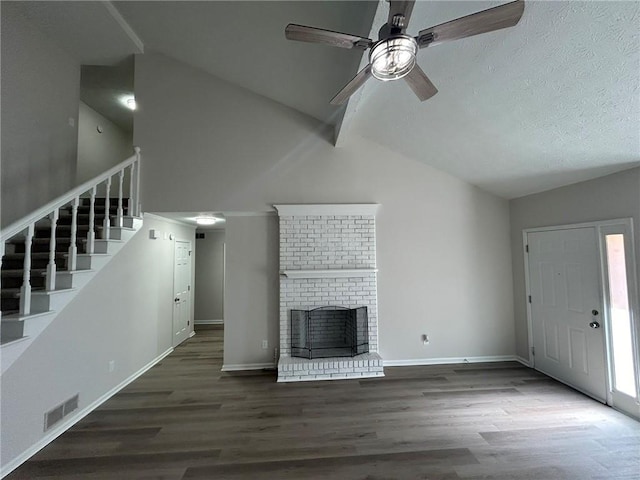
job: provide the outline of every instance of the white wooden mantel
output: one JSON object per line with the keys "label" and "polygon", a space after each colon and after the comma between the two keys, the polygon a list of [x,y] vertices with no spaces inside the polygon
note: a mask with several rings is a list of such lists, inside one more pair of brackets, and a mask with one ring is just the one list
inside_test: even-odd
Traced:
{"label": "white wooden mantel", "polygon": [[280,272],[280,275],[292,279],[319,278],[335,278],[358,277],[373,274],[378,272],[378,269],[352,269],[304,270],[285,270]]}

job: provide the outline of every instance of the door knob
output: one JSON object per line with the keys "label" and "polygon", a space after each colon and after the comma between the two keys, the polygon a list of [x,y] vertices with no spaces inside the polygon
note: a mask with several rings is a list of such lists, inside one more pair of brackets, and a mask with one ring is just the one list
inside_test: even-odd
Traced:
{"label": "door knob", "polygon": [[595,316],[599,315],[599,311],[594,309],[593,309],[591,313],[592,313],[593,316]]}
{"label": "door knob", "polygon": [[595,321],[594,321],[590,323],[589,322],[589,326],[594,329],[600,328],[600,326],[599,322]]}
{"label": "door knob", "polygon": [[174,301],[175,302],[179,302],[179,298],[175,298]]}

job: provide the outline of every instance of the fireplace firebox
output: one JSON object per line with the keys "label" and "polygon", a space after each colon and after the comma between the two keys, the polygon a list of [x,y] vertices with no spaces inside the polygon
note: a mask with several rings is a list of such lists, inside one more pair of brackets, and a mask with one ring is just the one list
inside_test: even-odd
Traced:
{"label": "fireplace firebox", "polygon": [[352,357],[369,352],[369,340],[367,307],[350,308],[334,306],[327,306],[308,310],[291,310],[291,356],[309,359],[335,357]]}

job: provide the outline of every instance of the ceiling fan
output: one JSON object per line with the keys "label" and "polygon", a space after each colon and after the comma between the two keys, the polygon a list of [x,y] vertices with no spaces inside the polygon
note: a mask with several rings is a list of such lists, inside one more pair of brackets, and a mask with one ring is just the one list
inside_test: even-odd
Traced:
{"label": "ceiling fan", "polygon": [[414,37],[406,34],[406,29],[416,0],[401,1],[397,0],[388,0],[390,5],[387,23],[382,26],[378,34],[378,41],[353,35],[312,27],[294,24],[287,25],[285,33],[286,39],[299,41],[324,44],[341,48],[369,50],[369,63],[329,102],[334,105],[341,105],[352,95],[372,76],[381,81],[397,80],[403,78],[421,101],[425,101],[437,93],[437,89],[416,62],[417,49],[514,26],[519,22],[524,10],[524,0],[519,0],[482,11],[422,30]]}

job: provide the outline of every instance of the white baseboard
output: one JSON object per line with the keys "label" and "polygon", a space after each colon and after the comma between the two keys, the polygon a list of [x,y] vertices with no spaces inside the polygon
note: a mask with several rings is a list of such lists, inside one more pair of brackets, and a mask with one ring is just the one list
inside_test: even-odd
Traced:
{"label": "white baseboard", "polygon": [[252,370],[275,369],[276,365],[272,362],[268,362],[266,363],[260,363],[238,364],[227,364],[223,365],[221,371],[237,371]]}
{"label": "white baseboard", "polygon": [[195,336],[196,334],[196,332],[195,331],[191,331],[189,335],[189,338],[191,338]]}
{"label": "white baseboard", "polygon": [[173,347],[169,349],[154,359],[139,370],[81,410],[70,416],[63,422],[50,431],[40,440],[1,468],[0,478],[3,478],[21,465],[43,448],[53,441],[93,411],[110,398],[150,369],[174,351]]}
{"label": "white baseboard", "polygon": [[495,362],[517,361],[517,357],[513,355],[501,355],[497,356],[460,357],[433,358],[398,360],[384,360],[384,367],[403,366],[439,365],[455,364]]}
{"label": "white baseboard", "polygon": [[515,356],[515,361],[516,361],[530,368],[532,367],[530,360],[520,356]]}
{"label": "white baseboard", "polygon": [[194,320],[194,325],[220,325],[224,324],[224,320],[220,319],[213,319],[211,320]]}

